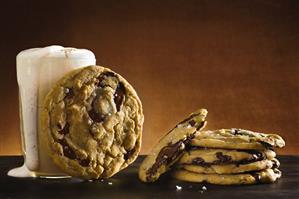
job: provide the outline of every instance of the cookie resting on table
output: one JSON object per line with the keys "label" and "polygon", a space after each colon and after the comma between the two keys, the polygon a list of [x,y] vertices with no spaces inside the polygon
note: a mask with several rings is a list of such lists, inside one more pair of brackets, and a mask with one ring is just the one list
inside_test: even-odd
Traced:
{"label": "cookie resting on table", "polygon": [[249,150],[251,149],[256,150],[260,150],[269,149],[275,147],[281,148],[285,146],[285,142],[279,135],[275,134],[269,134],[259,133],[247,130],[233,128],[231,129],[223,129],[211,131],[211,130],[207,131],[203,131],[197,134],[197,135],[191,142],[192,146],[195,146],[211,148],[234,149],[242,149]]}
{"label": "cookie resting on table", "polygon": [[258,171],[271,168],[277,168],[281,165],[277,159],[271,159],[273,160],[264,159],[266,160],[262,160],[248,163],[240,163],[218,164],[213,164],[209,165],[205,164],[191,164],[179,165],[179,167],[191,172],[209,174],[230,174],[243,173],[251,171]]}
{"label": "cookie resting on table", "polygon": [[182,169],[178,170],[176,170],[173,174],[174,178],[180,180],[190,182],[194,182],[198,183],[205,182],[213,184],[224,185],[234,185],[249,184],[268,183],[272,183],[276,181],[277,179],[281,177],[281,172],[277,169],[266,169],[264,170],[245,173],[237,174],[207,174],[197,173],[189,171]]}

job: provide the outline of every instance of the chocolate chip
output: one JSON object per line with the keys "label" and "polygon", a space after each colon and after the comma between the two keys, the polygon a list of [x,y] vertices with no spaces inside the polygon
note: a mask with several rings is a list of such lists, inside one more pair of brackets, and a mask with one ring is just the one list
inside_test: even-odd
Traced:
{"label": "chocolate chip", "polygon": [[[193,119],[195,117],[201,114],[199,113],[195,113],[197,114],[191,114],[190,116],[179,123],[174,127],[166,134],[168,134],[174,129],[178,127],[180,125],[188,121]],[[206,122],[204,121],[200,123],[196,129],[196,130],[200,130],[205,124]],[[196,124],[197,123],[193,124],[196,125]]]}
{"label": "chocolate chip", "polygon": [[101,74],[104,76],[107,77],[116,77],[116,74],[112,72],[108,71]]}
{"label": "chocolate chip", "polygon": [[126,154],[124,154],[124,159],[127,160],[128,160],[131,155],[135,152],[135,148],[131,149],[133,150],[126,151]]}
{"label": "chocolate chip", "polygon": [[124,83],[119,82],[115,91],[114,96],[114,102],[116,106],[117,111],[120,111],[121,103],[122,105],[126,92],[126,90],[123,84]]}
{"label": "chocolate chip", "polygon": [[89,166],[90,161],[87,157],[86,159],[80,160],[78,160],[80,165],[85,167]]}
{"label": "chocolate chip", "polygon": [[254,154],[252,154],[252,160],[256,161],[263,160],[264,159],[264,155],[260,152],[256,151],[258,152]]}
{"label": "chocolate chip", "polygon": [[200,157],[197,157],[192,160],[192,164],[193,164],[204,167],[208,167],[212,164],[210,164],[206,162],[205,161],[204,159]]}
{"label": "chocolate chip", "polygon": [[[95,97],[92,101],[91,103],[92,107],[92,109],[88,111],[88,114],[91,119],[95,122],[102,122],[106,119],[106,115],[103,114],[99,112],[97,112],[97,109],[95,105],[101,94],[101,88],[105,86],[101,83],[103,82],[105,78],[110,77],[117,77],[115,73],[111,72],[105,72],[100,75],[97,78],[96,83],[95,81],[96,86],[100,86],[96,90],[97,95]],[[123,84],[119,83],[116,90],[114,94],[114,101],[117,107],[117,109],[118,111],[124,97],[122,93],[122,89],[124,88]]]}
{"label": "chocolate chip", "polygon": [[[70,127],[69,123],[66,123],[62,130],[58,131],[59,134],[65,135],[69,133],[69,127]],[[60,124],[58,124],[57,125],[58,126],[59,125],[61,130],[61,128],[62,128]]]}
{"label": "chocolate chip", "polygon": [[254,177],[257,182],[260,182],[261,180],[261,176],[256,172],[250,172],[252,173],[248,173],[253,177]]}
{"label": "chocolate chip", "polygon": [[259,151],[255,150],[236,150],[239,152],[244,152],[250,154],[251,154],[251,158],[247,159],[248,160],[243,160],[244,163],[239,163],[241,164],[245,164],[250,163],[255,161],[259,161],[265,159],[265,157],[263,153]]}
{"label": "chocolate chip", "polygon": [[197,123],[193,120],[190,120],[189,123],[192,127]]}
{"label": "chocolate chip", "polygon": [[270,144],[266,142],[262,141],[259,142],[267,149],[273,150],[273,146]]}
{"label": "chocolate chip", "polygon": [[280,174],[281,172],[277,169],[275,169],[272,171],[276,174]]}
{"label": "chocolate chip", "polygon": [[88,112],[89,117],[95,122],[103,122],[105,120],[106,116],[103,114],[99,112],[97,112],[97,101],[99,100],[101,93],[99,89],[97,92],[97,94],[93,100],[92,99],[91,106],[92,108]]}
{"label": "chocolate chip", "polygon": [[104,79],[108,77],[116,77],[116,74],[112,72],[105,72],[103,73],[96,78],[97,79],[95,83],[96,86],[103,86],[101,84]]}
{"label": "chocolate chip", "polygon": [[237,166],[245,164],[247,164],[258,161],[266,159],[265,158],[265,157],[263,153],[259,151],[255,150],[236,150],[239,152],[244,152],[252,155],[251,156],[250,158],[241,160],[236,162]]}
{"label": "chocolate chip", "polygon": [[[75,160],[73,159],[77,159],[76,153],[74,151],[69,145],[66,141],[65,139],[62,139],[58,140],[58,143],[61,144],[61,145],[63,149],[63,154],[64,156],[69,158],[70,159]],[[85,167],[89,165],[90,161],[88,158],[81,160],[80,158],[78,161],[80,165]]]}
{"label": "chocolate chip", "polygon": [[206,123],[206,121],[202,121],[198,127],[196,129],[198,132]]}
{"label": "chocolate chip", "polygon": [[93,109],[92,108],[89,112],[88,110],[88,114],[91,119],[95,122],[103,122],[105,119],[106,118],[105,115],[98,113]]}
{"label": "chocolate chip", "polygon": [[76,155],[73,149],[71,148],[70,147],[66,141],[64,140],[66,139],[61,139],[57,141],[62,145],[63,151],[64,156],[68,157],[70,159],[76,159]]}
{"label": "chocolate chip", "polygon": [[63,127],[62,126],[60,123],[56,123],[58,124],[56,125],[59,130],[62,130]]}
{"label": "chocolate chip", "polygon": [[239,150],[237,151],[244,152],[248,153],[257,157],[263,157],[263,153],[259,152],[261,151],[253,150]]}
{"label": "chocolate chip", "polygon": [[279,166],[280,166],[278,162],[274,160],[272,160],[273,166],[272,164],[272,169],[279,168]]}
{"label": "chocolate chip", "polygon": [[243,133],[240,133],[240,129],[233,129],[232,128],[233,132],[232,131],[233,135],[243,135]]}
{"label": "chocolate chip", "polygon": [[233,129],[232,134],[234,135],[238,135],[252,137],[256,137],[254,135],[249,132],[243,130],[243,131],[240,129],[233,128],[232,131]]}
{"label": "chocolate chip", "polygon": [[224,156],[222,152],[217,152],[216,154],[217,160],[218,158],[218,163],[222,164],[225,163],[231,163],[232,161],[232,160],[231,156],[225,155]]}
{"label": "chocolate chip", "polygon": [[64,99],[69,99],[73,97],[74,96],[74,92],[73,88],[65,88],[65,95]]}

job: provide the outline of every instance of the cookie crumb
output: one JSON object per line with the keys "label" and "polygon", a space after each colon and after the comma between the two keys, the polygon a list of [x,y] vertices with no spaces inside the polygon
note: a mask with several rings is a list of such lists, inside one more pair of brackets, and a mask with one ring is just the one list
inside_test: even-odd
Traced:
{"label": "cookie crumb", "polygon": [[182,189],[182,187],[178,185],[176,185],[176,191],[181,191]]}

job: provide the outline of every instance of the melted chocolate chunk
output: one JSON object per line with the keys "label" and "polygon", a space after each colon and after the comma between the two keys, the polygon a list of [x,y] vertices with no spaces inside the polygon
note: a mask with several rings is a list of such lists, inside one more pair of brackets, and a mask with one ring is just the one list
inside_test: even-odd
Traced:
{"label": "melted chocolate chunk", "polygon": [[275,169],[272,171],[276,174],[280,174],[281,172],[277,169]]}
{"label": "melted chocolate chunk", "polygon": [[192,146],[191,143],[186,143],[185,148],[185,152],[186,150],[189,154],[190,152],[190,151],[198,149],[198,147],[196,146]]}
{"label": "melted chocolate chunk", "polygon": [[104,79],[108,77],[116,77],[116,74],[112,72],[105,72],[103,73],[96,78],[97,80],[95,83],[96,86],[103,86],[101,84]]}
{"label": "melted chocolate chunk", "polygon": [[181,140],[174,144],[169,144],[169,145],[162,148],[158,155],[156,159],[156,161],[152,166],[147,172],[148,176],[147,175],[147,180],[151,182],[150,177],[156,173],[160,166],[164,164],[166,165],[170,163],[174,160],[181,154],[181,150],[179,150],[181,147],[183,143],[183,141]]}
{"label": "melted chocolate chunk", "polygon": [[279,168],[280,164],[279,166],[279,163],[273,160],[272,159],[273,166],[272,164],[272,169]]}
{"label": "melted chocolate chunk", "polygon": [[190,120],[189,123],[192,127],[197,123],[193,120]]}
{"label": "melted chocolate chunk", "polygon": [[[69,145],[66,141],[65,139],[61,139],[57,141],[59,142],[57,143],[60,143],[63,149],[63,155],[69,158],[70,159],[74,160],[77,159],[76,153],[75,152]],[[78,161],[80,165],[85,167],[89,165],[90,161],[87,157],[86,159],[80,160],[82,159],[78,159]]]}
{"label": "melted chocolate chunk", "polygon": [[90,161],[87,157],[86,159],[80,160],[78,160],[80,165],[85,167],[89,166]]}
{"label": "melted chocolate chunk", "polygon": [[238,162],[237,161],[237,166],[239,165],[252,163],[253,162],[264,160],[265,158],[264,154],[262,152],[255,150],[238,150],[236,151],[244,152],[248,153],[252,155],[251,158],[242,160]]}
{"label": "melted chocolate chunk", "polygon": [[270,144],[266,142],[262,141],[259,142],[267,149],[273,150],[273,146]]}
{"label": "melted chocolate chunk", "polygon": [[65,95],[64,99],[69,99],[73,97],[74,96],[74,92],[73,88],[65,88]]}
{"label": "melted chocolate chunk", "polygon": [[243,133],[240,133],[240,129],[233,129],[233,133],[232,131],[233,135],[243,135]]}
{"label": "melted chocolate chunk", "polygon": [[117,111],[120,111],[120,108],[123,102],[126,92],[126,90],[123,84],[124,83],[119,82],[115,91],[114,96],[114,102],[116,106]]}
{"label": "melted chocolate chunk", "polygon": [[88,114],[91,119],[95,122],[102,122],[104,121],[106,117],[105,115],[101,113],[96,111],[97,105],[96,107],[96,103],[99,97],[100,93],[99,91],[97,95],[95,98],[94,98],[91,104],[92,109],[88,111]]}
{"label": "melted chocolate chunk", "polygon": [[116,74],[113,72],[107,71],[109,72],[106,72],[102,73],[103,76],[108,77],[116,77]]}
{"label": "melted chocolate chunk", "polygon": [[125,161],[128,160],[131,155],[135,152],[135,148],[131,149],[133,150],[126,151],[126,154],[124,154],[124,159]]}
{"label": "melted chocolate chunk", "polygon": [[[101,83],[108,77],[117,77],[115,73],[111,72],[105,72],[103,73],[97,77],[97,81],[94,83],[100,88],[97,88],[97,93],[98,93],[93,100],[91,104],[92,105],[92,109],[88,111],[88,114],[93,121],[96,122],[102,122],[106,119],[106,115],[96,111],[96,107],[95,104],[98,99],[99,99],[99,95],[101,95],[99,91],[101,90],[98,90],[105,86]],[[118,112],[124,97],[123,93],[125,89],[122,83],[119,83],[116,90],[114,94],[114,101],[116,105]]]}
{"label": "melted chocolate chunk", "polygon": [[[59,133],[60,134],[65,135],[69,133],[69,127],[70,127],[69,123],[66,123],[62,130],[58,131]],[[59,124],[56,125],[60,127],[61,130],[61,125]]]}
{"label": "melted chocolate chunk", "polygon": [[69,158],[70,159],[76,159],[76,155],[73,149],[71,148],[70,147],[66,141],[64,140],[66,139],[59,139],[58,142],[59,143],[62,145],[63,151],[63,155]]}
{"label": "melted chocolate chunk", "polygon": [[256,137],[254,135],[245,131],[242,131],[241,133],[241,129],[231,129],[233,130],[232,134],[234,135],[238,135],[252,137]]}
{"label": "melted chocolate chunk", "polygon": [[256,172],[250,172],[249,174],[253,177],[254,177],[257,182],[260,182],[261,180],[261,176]]}
{"label": "melted chocolate chunk", "polygon": [[250,150],[246,151],[246,152],[252,155],[252,160],[256,161],[263,160],[265,158],[262,152],[255,150]]}
{"label": "melted chocolate chunk", "polygon": [[105,115],[98,113],[93,109],[92,108],[89,112],[88,110],[88,114],[90,117],[94,122],[99,122],[97,123],[102,122],[105,120],[105,117],[106,119]]}
{"label": "melted chocolate chunk", "polygon": [[58,132],[62,130],[63,127],[62,127],[60,123],[56,123],[58,124],[56,125],[59,130]]}
{"label": "melted chocolate chunk", "polygon": [[[182,155],[183,149],[182,151],[181,146],[184,144],[186,148],[191,148],[190,144],[192,139],[195,137],[196,130],[194,133],[193,133],[186,138],[185,140],[181,140],[173,144],[170,144],[162,148],[156,158],[155,162],[150,169],[146,172],[148,176],[147,177],[148,181],[150,181],[151,176],[155,174],[160,166],[164,164],[166,165],[170,164],[170,163],[181,155]],[[201,128],[205,123],[206,122],[200,122],[202,123],[198,126]]]}
{"label": "melted chocolate chunk", "polygon": [[196,129],[198,132],[206,123],[206,121],[205,121],[201,122],[201,123]]}
{"label": "melted chocolate chunk", "polygon": [[208,167],[212,164],[205,162],[203,158],[198,157],[192,160],[192,164],[198,165],[204,167]]}
{"label": "melted chocolate chunk", "polygon": [[248,153],[252,155],[254,155],[258,157],[262,157],[263,156],[262,152],[261,152],[257,150],[240,150],[240,149],[236,151]]}
{"label": "melted chocolate chunk", "polygon": [[155,174],[161,165],[166,164],[164,165],[168,165],[171,163],[181,155],[182,155],[183,149],[182,150],[182,145],[188,145],[195,136],[194,134],[195,132],[194,133],[190,135],[185,139],[187,140],[181,140],[173,144],[170,144],[162,148],[156,158],[155,162],[152,166],[146,173],[148,175],[147,177],[147,181],[151,181],[151,176]]}
{"label": "melted chocolate chunk", "polygon": [[217,151],[216,156],[218,159],[218,161],[217,161],[219,164],[230,163],[232,162],[232,160],[231,156],[225,155],[224,156],[222,152],[218,152]]}
{"label": "melted chocolate chunk", "polygon": [[[222,152],[218,152],[217,151],[216,156],[218,160],[216,160],[212,162],[205,162],[203,158],[198,157],[192,160],[192,164],[199,165],[199,166],[208,167],[212,165],[234,164],[235,164],[238,166],[243,164],[247,164],[265,159],[264,155],[260,152],[255,150],[236,150],[239,151],[246,152],[252,154],[252,156],[251,158],[238,161],[233,161],[231,156],[225,155],[224,156]],[[200,147],[197,147],[192,149],[192,150],[201,149],[201,150],[205,148]]]}
{"label": "melted chocolate chunk", "polygon": [[240,152],[244,152],[252,155],[256,157],[264,157],[263,153],[257,150],[252,149],[250,150],[237,149],[236,151]]}

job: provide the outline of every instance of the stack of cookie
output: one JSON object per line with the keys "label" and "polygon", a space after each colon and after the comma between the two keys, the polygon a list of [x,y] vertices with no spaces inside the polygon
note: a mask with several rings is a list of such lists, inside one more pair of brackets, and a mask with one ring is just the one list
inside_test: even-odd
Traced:
{"label": "stack of cookie", "polygon": [[246,130],[232,128],[234,129],[223,129],[219,130],[198,132],[194,139],[192,139],[190,149],[178,160],[174,176],[176,179],[193,182],[206,182],[214,184],[221,184],[225,185],[236,184],[244,184],[267,183],[273,182],[280,178],[281,173],[278,169],[280,162],[275,158],[276,154],[273,149],[275,147],[283,147],[285,144],[283,140],[280,136],[273,134],[268,134],[258,133]]}
{"label": "stack of cookie", "polygon": [[174,168],[173,176],[179,180],[194,182],[207,182],[213,184],[220,184],[224,185],[241,184],[269,183],[275,181],[282,176],[278,168],[280,164],[273,149],[276,147],[282,148],[285,144],[284,140],[279,135],[273,134],[264,134],[241,129],[224,129],[212,131],[200,131],[206,123],[205,119],[207,114],[206,109],[200,109],[178,124],[167,135],[163,137],[141,164],[139,171],[139,178],[145,182],[152,182],[158,179],[160,175],[173,168]]}

